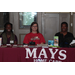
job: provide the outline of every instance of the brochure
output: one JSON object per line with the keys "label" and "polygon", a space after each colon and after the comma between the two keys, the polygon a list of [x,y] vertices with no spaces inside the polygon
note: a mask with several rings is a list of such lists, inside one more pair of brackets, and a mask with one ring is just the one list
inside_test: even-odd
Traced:
{"label": "brochure", "polygon": [[59,40],[58,36],[54,36],[54,46],[58,46],[59,42],[58,44]]}
{"label": "brochure", "polygon": [[52,40],[48,40],[48,44],[49,46],[53,46],[54,45],[54,41]]}

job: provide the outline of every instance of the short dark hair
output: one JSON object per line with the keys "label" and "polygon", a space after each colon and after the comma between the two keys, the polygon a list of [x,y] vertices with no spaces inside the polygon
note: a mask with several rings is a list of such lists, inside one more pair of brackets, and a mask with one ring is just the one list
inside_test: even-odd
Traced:
{"label": "short dark hair", "polygon": [[66,22],[62,22],[61,24],[61,28],[63,24],[67,25],[65,26],[68,27],[68,23]]}
{"label": "short dark hair", "polygon": [[32,26],[35,24],[37,24],[37,33],[39,33],[38,27],[38,23],[36,22],[32,22],[30,28],[30,32],[32,32]]}

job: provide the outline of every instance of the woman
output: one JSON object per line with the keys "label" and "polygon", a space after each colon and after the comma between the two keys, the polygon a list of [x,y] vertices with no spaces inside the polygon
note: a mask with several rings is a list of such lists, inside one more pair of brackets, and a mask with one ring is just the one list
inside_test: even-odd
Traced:
{"label": "woman", "polygon": [[18,41],[16,35],[13,33],[12,28],[12,24],[8,22],[8,24],[7,22],[4,26],[4,31],[1,35],[2,39],[2,44],[17,44]]}
{"label": "woman", "polygon": [[26,44],[34,44],[35,45],[40,44],[44,44],[45,42],[45,40],[42,34],[40,32],[39,34],[38,25],[36,22],[33,22],[30,27],[30,33],[27,34],[24,39],[23,43]]}
{"label": "woman", "polygon": [[69,43],[71,42],[74,37],[72,33],[68,32],[68,26],[67,22],[62,22],[61,25],[61,31],[55,34],[55,36],[58,36],[59,38],[59,46],[62,47],[69,47]]}

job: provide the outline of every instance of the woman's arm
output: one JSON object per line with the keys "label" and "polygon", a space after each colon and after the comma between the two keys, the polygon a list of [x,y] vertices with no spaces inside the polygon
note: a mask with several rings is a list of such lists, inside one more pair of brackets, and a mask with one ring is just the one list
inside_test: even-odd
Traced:
{"label": "woman's arm", "polygon": [[16,41],[14,41],[14,44],[18,44],[18,42]]}
{"label": "woman's arm", "polygon": [[41,41],[40,39],[41,43],[41,44],[45,44],[46,42],[42,34],[40,34],[40,37]]}
{"label": "woman's arm", "polygon": [[14,44],[18,44],[18,40],[16,34],[15,37]]}
{"label": "woman's arm", "polygon": [[26,34],[23,41],[23,44],[27,44],[25,45],[29,44],[28,39],[29,36]]}

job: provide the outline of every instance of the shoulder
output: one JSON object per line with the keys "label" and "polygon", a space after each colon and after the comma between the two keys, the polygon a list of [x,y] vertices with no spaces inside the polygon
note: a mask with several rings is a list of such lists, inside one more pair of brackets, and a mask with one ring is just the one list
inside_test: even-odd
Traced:
{"label": "shoulder", "polygon": [[13,35],[13,37],[15,37],[16,40],[17,38],[16,34],[12,33]]}
{"label": "shoulder", "polygon": [[31,35],[31,33],[27,33],[29,34],[26,34],[26,36]]}
{"label": "shoulder", "polygon": [[74,35],[70,32],[66,33],[71,36],[72,36]]}
{"label": "shoulder", "polygon": [[17,37],[15,33],[11,32],[12,35],[16,37]]}
{"label": "shoulder", "polygon": [[69,34],[73,34],[71,32],[67,32]]}
{"label": "shoulder", "polygon": [[59,32],[54,35],[56,36],[60,35],[60,32]]}
{"label": "shoulder", "polygon": [[33,34],[29,33],[24,36],[27,37],[28,37],[32,35]]}
{"label": "shoulder", "polygon": [[36,33],[39,35],[44,36],[40,33]]}
{"label": "shoulder", "polygon": [[73,35],[71,32],[67,32],[67,34],[72,35]]}
{"label": "shoulder", "polygon": [[5,34],[4,30],[0,35],[1,35]]}
{"label": "shoulder", "polygon": [[7,34],[4,32],[2,32],[0,36],[1,37],[5,36]]}
{"label": "shoulder", "polygon": [[16,38],[17,38],[16,34],[15,37]]}

